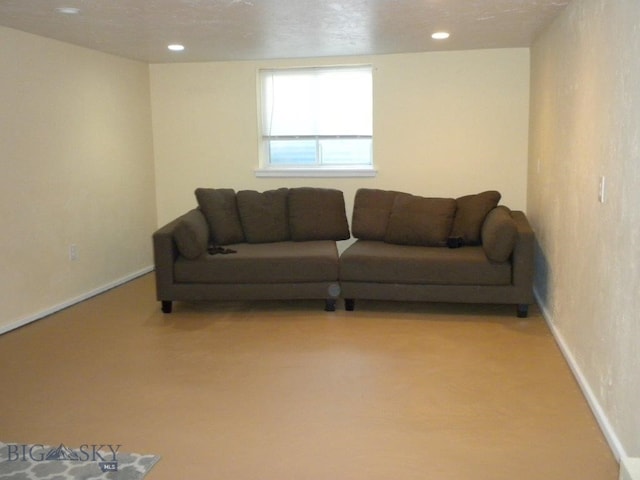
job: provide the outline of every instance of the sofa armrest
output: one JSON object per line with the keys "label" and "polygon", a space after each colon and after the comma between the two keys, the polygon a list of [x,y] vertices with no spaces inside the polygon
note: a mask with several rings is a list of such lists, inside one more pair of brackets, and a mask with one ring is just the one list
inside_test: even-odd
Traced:
{"label": "sofa armrest", "polygon": [[523,299],[518,303],[533,303],[534,254],[534,233],[523,211],[512,211],[511,215],[517,226],[518,235],[512,256],[513,274],[512,281],[514,286],[519,290],[518,296]]}
{"label": "sofa armrest", "polygon": [[156,282],[156,292],[158,300],[170,300],[170,288],[174,283],[174,263],[179,254],[177,246],[174,237],[175,231],[182,221],[190,216],[199,214],[198,209],[194,209],[178,217],[153,233],[152,237],[153,245]]}

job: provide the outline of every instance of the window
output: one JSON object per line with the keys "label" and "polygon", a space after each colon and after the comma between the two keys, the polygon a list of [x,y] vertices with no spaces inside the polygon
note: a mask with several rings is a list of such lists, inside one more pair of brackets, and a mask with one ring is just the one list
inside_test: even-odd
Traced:
{"label": "window", "polygon": [[374,173],[372,161],[372,69],[369,65],[344,67],[273,69],[260,71],[261,101],[261,167],[256,174],[264,176],[345,175],[370,175]]}

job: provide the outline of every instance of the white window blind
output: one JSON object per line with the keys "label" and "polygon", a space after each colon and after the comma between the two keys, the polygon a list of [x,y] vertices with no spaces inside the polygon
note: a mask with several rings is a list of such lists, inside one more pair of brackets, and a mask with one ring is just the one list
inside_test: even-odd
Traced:
{"label": "white window blind", "polygon": [[264,70],[260,71],[261,93],[263,168],[268,169],[288,168],[309,169],[372,169],[372,68],[368,66],[351,66],[347,67],[326,67]]}

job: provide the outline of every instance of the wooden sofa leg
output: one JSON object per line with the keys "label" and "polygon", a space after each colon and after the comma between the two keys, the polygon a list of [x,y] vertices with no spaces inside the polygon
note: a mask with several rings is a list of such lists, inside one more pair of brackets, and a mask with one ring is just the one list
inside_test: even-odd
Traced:
{"label": "wooden sofa leg", "polygon": [[326,299],[325,302],[325,311],[330,312],[334,312],[336,309],[336,300],[334,299]]}
{"label": "wooden sofa leg", "polygon": [[355,299],[347,298],[349,299],[345,299],[345,309],[348,311],[354,311],[355,307]]}
{"label": "wooden sofa leg", "polygon": [[528,304],[518,304],[517,307],[517,317],[521,318],[525,318],[528,317]]}
{"label": "wooden sofa leg", "polygon": [[161,306],[162,312],[167,314],[172,312],[172,301],[163,301],[165,300],[161,301]]}

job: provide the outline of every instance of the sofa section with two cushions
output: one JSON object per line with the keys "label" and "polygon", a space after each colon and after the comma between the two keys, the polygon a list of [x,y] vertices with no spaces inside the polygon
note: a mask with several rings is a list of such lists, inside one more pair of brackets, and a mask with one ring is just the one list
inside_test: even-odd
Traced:
{"label": "sofa section with two cushions", "polygon": [[533,233],[524,213],[499,206],[500,194],[494,190],[458,198],[429,198],[393,191],[360,188],[356,194],[352,219],[352,232],[357,241],[343,252],[340,258],[340,283],[347,310],[354,310],[355,299],[515,304],[518,316],[526,316],[529,304],[533,302],[532,290],[533,274]]}
{"label": "sofa section with two cushions", "polygon": [[303,187],[290,189],[284,188],[262,192],[244,190],[199,188],[195,191],[198,207],[177,218],[154,233],[153,240],[156,271],[156,293],[165,314],[172,311],[172,301],[298,299],[324,299],[326,310],[335,310],[335,301],[339,294],[339,259],[336,241],[350,238],[343,195],[340,190]]}

